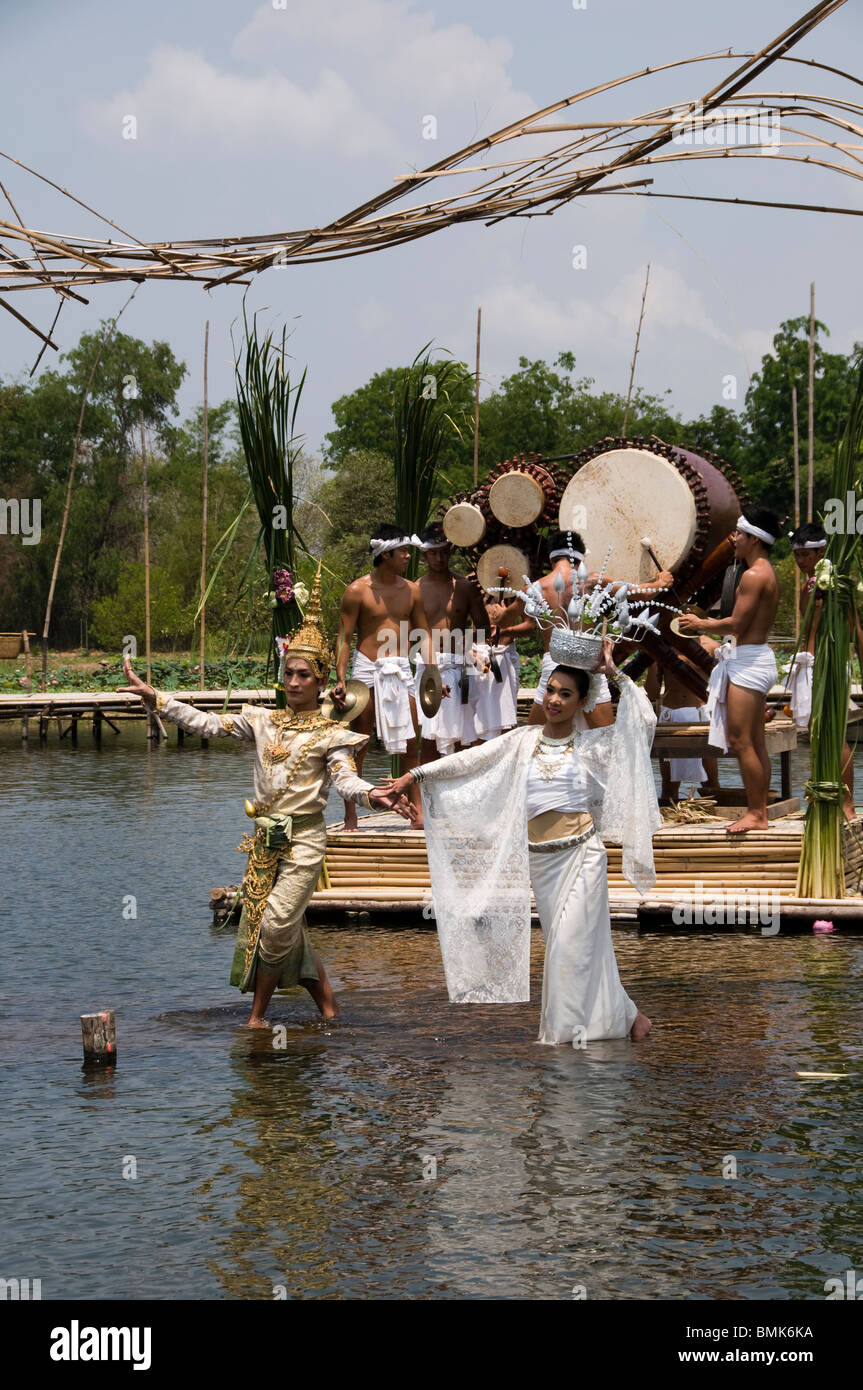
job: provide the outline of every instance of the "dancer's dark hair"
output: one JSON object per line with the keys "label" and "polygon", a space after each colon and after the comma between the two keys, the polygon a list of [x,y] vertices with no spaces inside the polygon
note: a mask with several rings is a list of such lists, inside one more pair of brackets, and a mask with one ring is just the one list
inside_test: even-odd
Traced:
{"label": "dancer's dark hair", "polygon": [[588,672],[581,668],[570,667],[565,665],[557,665],[550,674],[549,679],[559,673],[573,681],[582,700],[587,696],[590,685],[590,676]]}

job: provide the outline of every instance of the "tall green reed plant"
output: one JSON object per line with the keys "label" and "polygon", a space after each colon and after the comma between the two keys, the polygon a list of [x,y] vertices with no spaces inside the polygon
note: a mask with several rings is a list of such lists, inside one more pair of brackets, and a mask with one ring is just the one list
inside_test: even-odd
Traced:
{"label": "tall green reed plant", "polygon": [[[805,790],[808,804],[796,890],[798,896],[837,898],[845,896],[842,842],[844,786],[842,778],[842,751],[845,740],[850,688],[849,652],[852,641],[862,659],[855,618],[857,593],[863,579],[860,538],[853,527],[829,534],[825,556],[816,568],[816,583],[823,596],[820,602],[821,616],[815,639],[810,741],[811,745],[811,774]],[[836,450],[832,478],[832,495],[845,503],[848,494],[860,495],[863,458],[863,353],[857,357],[857,378],[845,430]],[[804,620],[804,631],[814,617],[815,598],[814,592]]]}

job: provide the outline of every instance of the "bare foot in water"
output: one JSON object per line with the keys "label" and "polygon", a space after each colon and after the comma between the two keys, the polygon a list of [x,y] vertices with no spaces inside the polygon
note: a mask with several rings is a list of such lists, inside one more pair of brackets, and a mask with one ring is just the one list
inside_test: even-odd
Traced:
{"label": "bare foot in water", "polygon": [[270,1028],[271,1024],[263,1017],[256,1017],[252,1015],[247,1022],[246,1026],[250,1028]]}
{"label": "bare foot in water", "polygon": [[652,1022],[643,1012],[639,1010],[635,1021],[630,1031],[631,1038],[636,1041],[640,1040],[648,1035],[652,1028]]}
{"label": "bare foot in water", "polygon": [[765,830],[769,828],[769,822],[766,816],[760,816],[756,813],[747,811],[740,819],[726,826],[726,835],[740,835],[752,830]]}

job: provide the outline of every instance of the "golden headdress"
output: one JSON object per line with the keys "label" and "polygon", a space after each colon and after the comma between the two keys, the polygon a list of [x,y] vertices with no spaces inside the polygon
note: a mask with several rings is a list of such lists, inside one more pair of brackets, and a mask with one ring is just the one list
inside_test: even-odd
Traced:
{"label": "golden headdress", "polygon": [[332,660],[332,651],[321,622],[321,564],[319,563],[312,593],[301,624],[288,641],[283,650],[280,673],[283,677],[285,660],[290,657],[298,657],[308,662],[319,679],[328,679]]}

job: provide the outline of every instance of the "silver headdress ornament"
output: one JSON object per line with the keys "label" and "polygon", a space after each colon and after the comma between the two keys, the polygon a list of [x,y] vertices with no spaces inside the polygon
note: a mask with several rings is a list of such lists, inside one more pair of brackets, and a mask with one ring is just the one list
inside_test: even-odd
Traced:
{"label": "silver headdress ornament", "polygon": [[[601,656],[603,636],[609,636],[616,641],[624,637],[636,642],[647,630],[659,636],[658,611],[651,612],[650,607],[678,613],[682,610],[656,602],[632,612],[629,599],[634,597],[638,587],[631,593],[628,583],[619,584],[613,593],[611,583],[603,582],[611,554],[609,546],[596,586],[590,594],[585,593],[588,573],[583,560],[573,548],[571,533],[567,533],[568,550],[574,578],[573,595],[565,611],[560,602],[552,609],[543,596],[539,582],[524,577],[526,588],[521,592],[504,588],[503,593],[523,598],[526,616],[532,617],[540,628],[552,628],[548,654],[559,664],[592,672]],[[563,577],[557,574],[552,584],[560,600],[566,587]]]}

